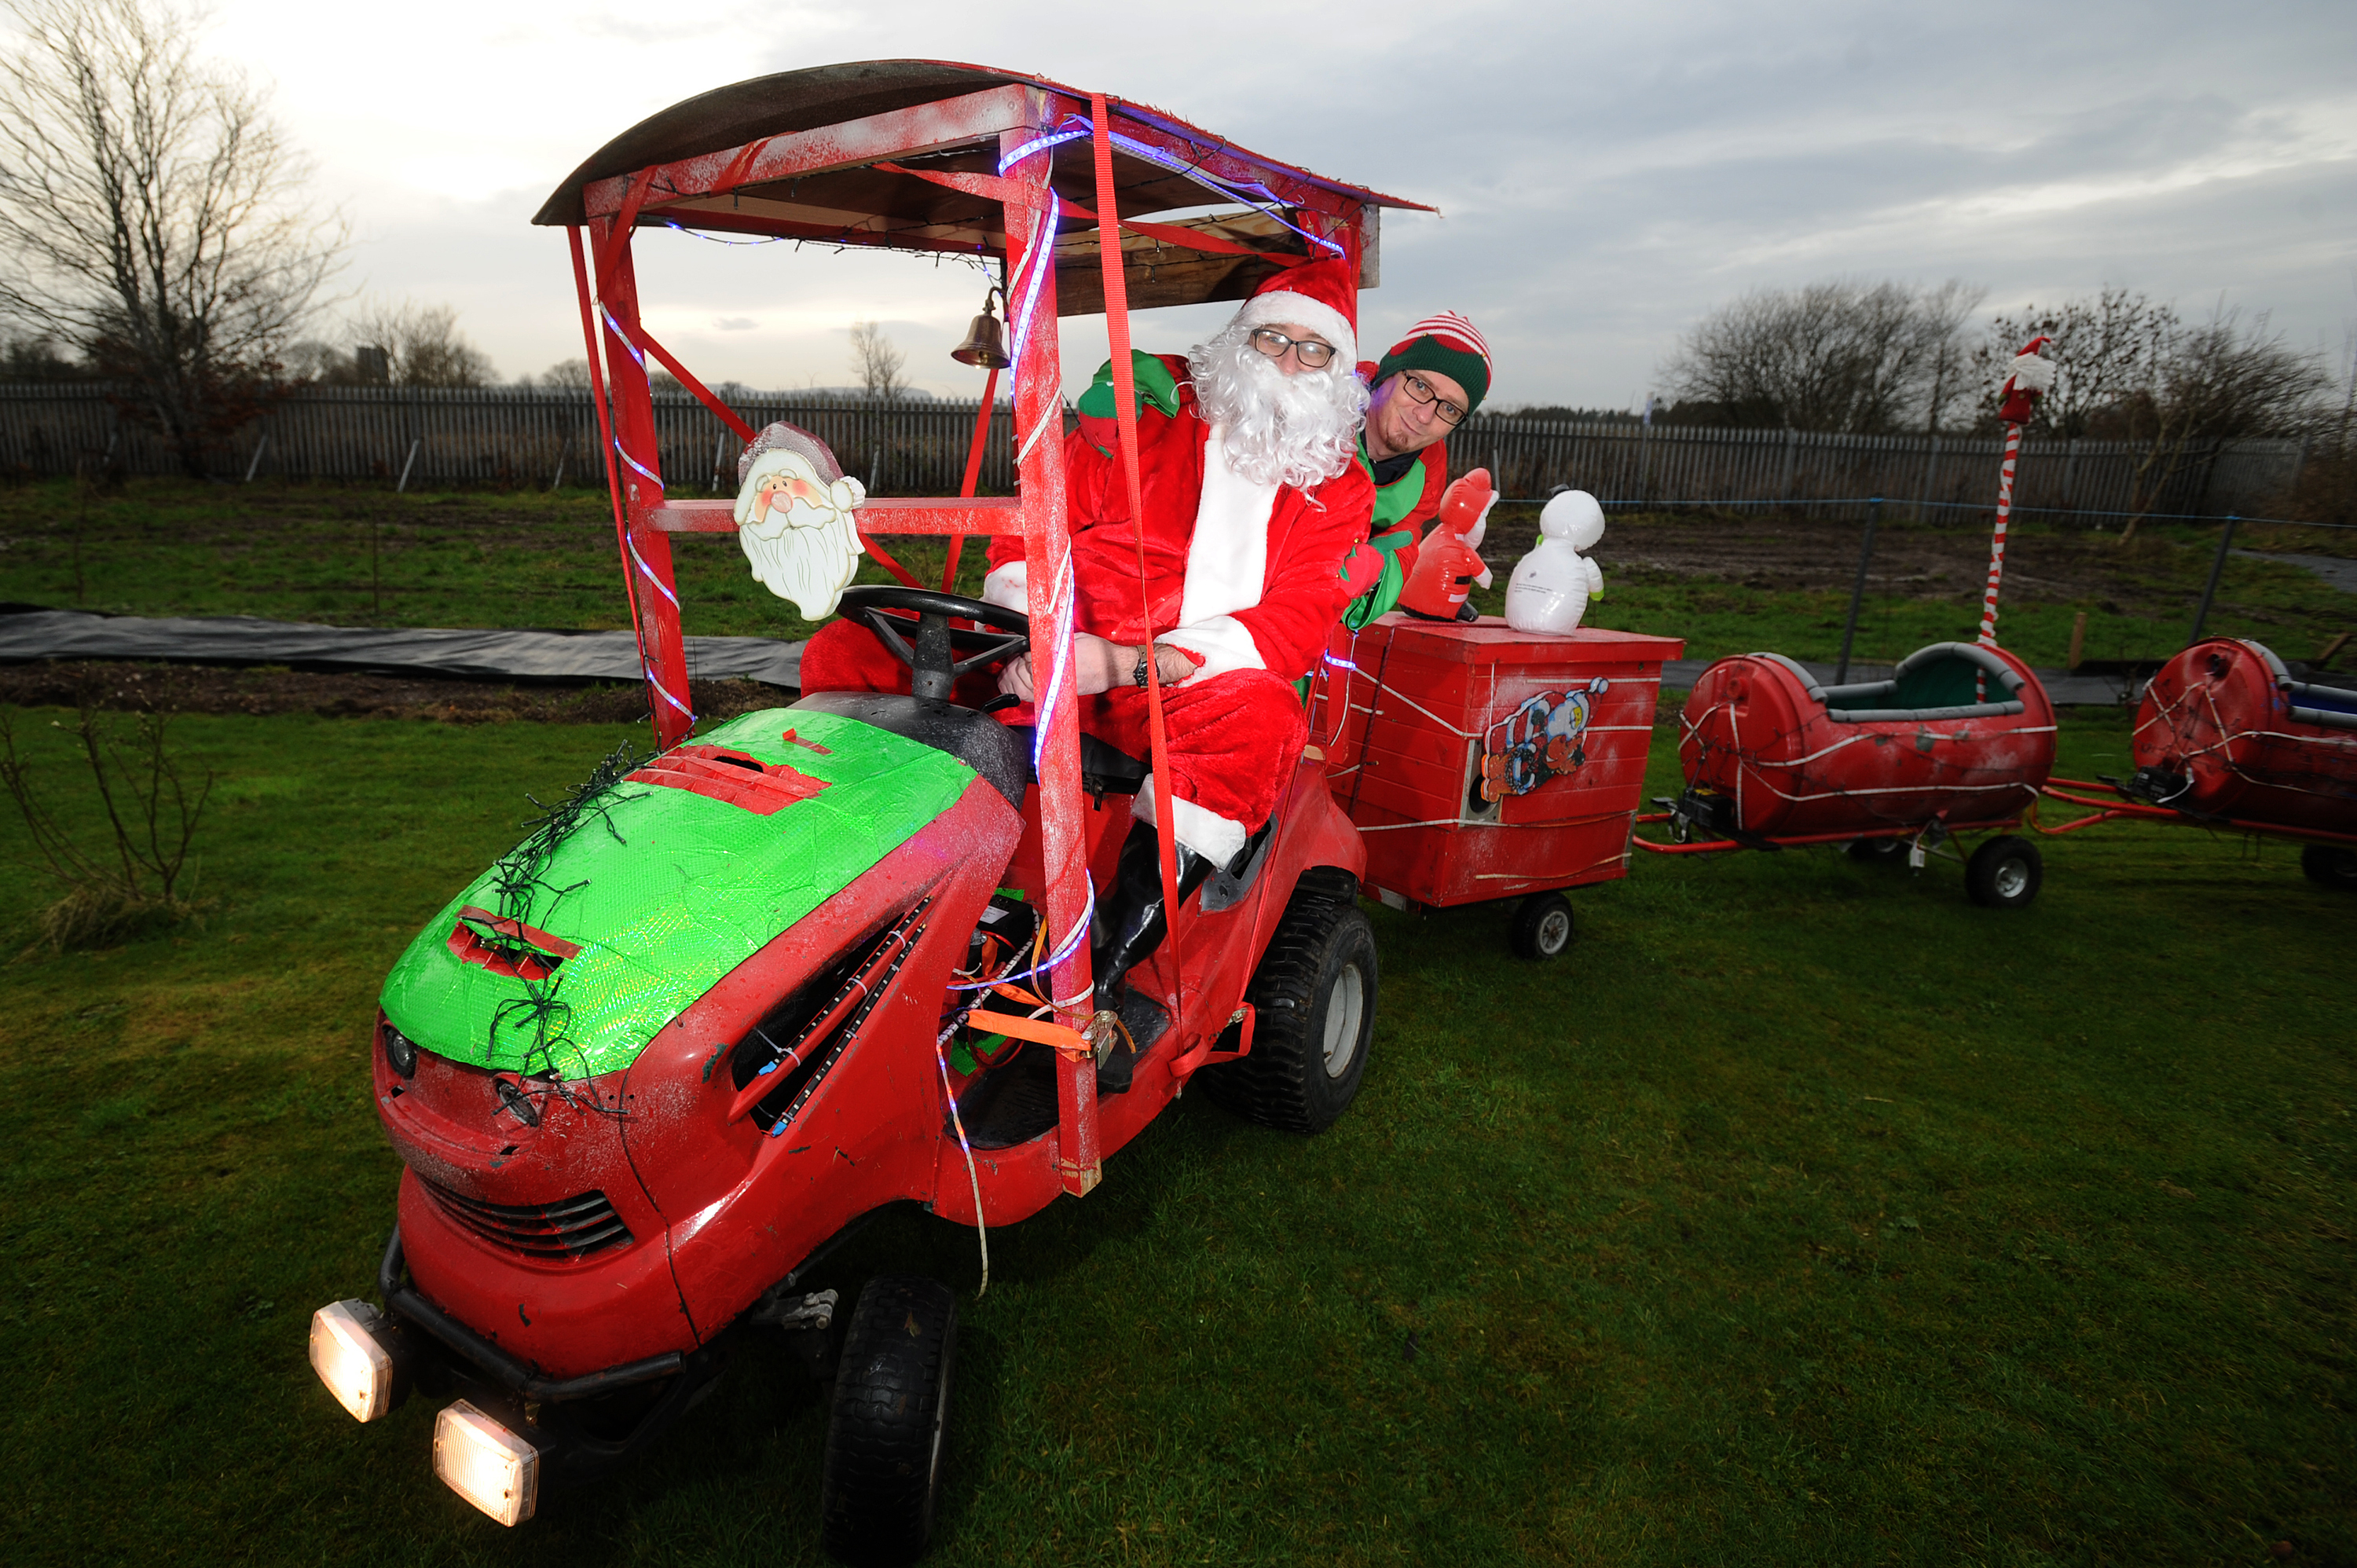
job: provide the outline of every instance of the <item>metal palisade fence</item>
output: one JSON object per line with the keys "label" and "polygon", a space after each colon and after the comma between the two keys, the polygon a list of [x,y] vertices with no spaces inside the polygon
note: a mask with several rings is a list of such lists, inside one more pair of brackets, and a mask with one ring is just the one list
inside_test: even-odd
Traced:
{"label": "metal palisade fence", "polygon": [[[1992,506],[2002,440],[1932,435],[1880,437],[1476,415],[1448,437],[1451,472],[1489,466],[1505,496],[1537,499],[1562,485],[1588,490],[1613,507],[1835,503],[1874,495],[1935,517],[1943,508]],[[310,388],[289,394],[221,446],[214,457],[218,478],[264,476],[415,485],[602,483],[605,465],[589,394],[575,390],[499,387],[477,389]],[[2240,439],[2185,454],[2157,494],[2136,473],[2147,455],[2135,443],[2034,439],[2025,441],[2015,505],[2028,511],[2247,513],[2290,487],[2308,455],[2300,440]],[[881,495],[952,494],[960,482],[978,405],[973,401],[798,396],[789,393],[738,394],[731,404],[754,427],[782,419],[812,430],[831,446],[844,467]],[[151,431],[120,417],[104,387],[86,384],[0,384],[0,471],[47,476],[104,464],[135,474],[178,473],[176,455]],[[663,478],[674,495],[733,491],[737,443],[710,411],[685,392],[654,396]],[[1004,494],[1013,487],[1012,414],[1004,403],[994,410],[979,488]]]}

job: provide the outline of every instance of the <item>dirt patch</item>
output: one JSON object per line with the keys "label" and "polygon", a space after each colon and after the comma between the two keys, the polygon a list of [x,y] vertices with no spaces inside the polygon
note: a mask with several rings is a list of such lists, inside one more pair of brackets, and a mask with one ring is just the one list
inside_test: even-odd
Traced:
{"label": "dirt patch", "polygon": [[[378,717],[464,724],[513,722],[597,724],[642,722],[648,717],[648,696],[642,684],[540,685],[288,670],[95,661],[60,661],[0,666],[0,704],[74,707],[86,701],[102,709],[137,712],[266,714],[303,713],[332,717]],[[690,700],[700,717],[724,719],[791,702],[793,694],[751,680],[692,681]]]}
{"label": "dirt patch", "polygon": [[[1617,573],[1659,574],[1668,578],[1717,580],[1777,592],[1847,589],[1854,580],[1863,533],[1863,521],[1821,521],[1797,519],[1655,515],[1613,518],[1594,554],[1608,575]],[[2152,552],[2169,546],[2121,545],[2115,535],[2040,530],[2009,534],[2004,586],[2009,602],[2107,600],[2115,610],[2134,613],[2140,607],[2177,610],[2180,592],[2154,583]],[[1867,585],[1874,594],[1948,601],[1975,595],[1986,578],[1990,536],[1984,529],[1919,527],[1886,516],[1878,530]],[[1489,532],[1482,553],[1502,575],[1535,541],[1536,511],[1526,509],[1522,515],[1501,515]]]}

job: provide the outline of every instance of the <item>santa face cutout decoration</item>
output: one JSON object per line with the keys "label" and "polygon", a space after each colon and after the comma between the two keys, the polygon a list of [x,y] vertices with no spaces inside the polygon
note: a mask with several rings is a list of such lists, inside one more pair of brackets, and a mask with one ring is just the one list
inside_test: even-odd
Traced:
{"label": "santa face cutout decoration", "polygon": [[844,476],[823,442],[794,426],[780,424],[766,428],[740,459],[740,490],[734,509],[739,541],[756,578],[780,597],[792,601],[803,619],[817,621],[834,613],[841,592],[853,579],[862,550],[852,514],[866,499],[859,480]]}

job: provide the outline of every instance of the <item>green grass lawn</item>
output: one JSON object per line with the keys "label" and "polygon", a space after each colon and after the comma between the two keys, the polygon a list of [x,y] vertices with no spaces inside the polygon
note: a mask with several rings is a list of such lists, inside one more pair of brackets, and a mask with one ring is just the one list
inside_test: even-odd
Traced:
{"label": "green grass lawn", "polygon": [[[1103,1188],[993,1237],[993,1286],[979,1303],[972,1233],[914,1214],[887,1221],[828,1267],[842,1285],[885,1268],[936,1273],[960,1290],[965,1326],[939,1563],[2258,1563],[2283,1540],[2299,1563],[2357,1563],[2352,1355],[2357,1088],[2342,979],[2355,906],[2301,879],[2292,850],[2136,824],[2048,842],[2046,890],[2026,912],[1978,910],[1950,864],[1914,875],[1821,852],[1641,859],[1629,879],[1578,893],[1579,941],[1551,967],[1510,960],[1501,910],[1375,917],[1385,972],[1367,1089],[1345,1120],[1314,1141],[1251,1128],[1190,1095],[1109,1165]],[[20,1564],[131,1561],[551,1564],[813,1563],[822,1411],[785,1354],[749,1344],[712,1398],[635,1471],[504,1532],[431,1479],[427,1402],[361,1429],[317,1386],[303,1359],[310,1309],[370,1289],[397,1176],[367,1101],[366,1032],[380,980],[418,922],[516,834],[517,819],[631,732],[597,727],[191,716],[176,733],[222,780],[204,841],[205,925],[98,953],[27,952],[0,970],[0,1088],[15,1127],[0,1155],[0,1472],[10,1477],[0,1556]],[[2062,731],[2063,772],[2122,769],[2126,720],[2073,713]],[[20,944],[43,884],[27,873],[0,885],[0,922]],[[1675,775],[1657,731],[1655,786]]]}

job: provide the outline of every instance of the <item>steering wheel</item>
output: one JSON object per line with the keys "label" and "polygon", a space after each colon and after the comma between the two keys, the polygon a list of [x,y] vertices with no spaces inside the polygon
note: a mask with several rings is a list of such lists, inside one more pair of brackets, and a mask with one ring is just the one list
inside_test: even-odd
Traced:
{"label": "steering wheel", "polygon": [[[975,598],[900,585],[869,585],[845,588],[837,602],[841,611],[872,632],[889,652],[910,670],[912,694],[921,698],[950,701],[956,679],[977,668],[1019,656],[1028,650],[1028,618],[1022,613]],[[912,612],[918,617],[914,644],[906,638],[907,620],[879,613],[888,609]],[[952,618],[974,620],[996,631],[974,631],[951,628]],[[965,658],[953,657],[961,650],[968,650]]]}

